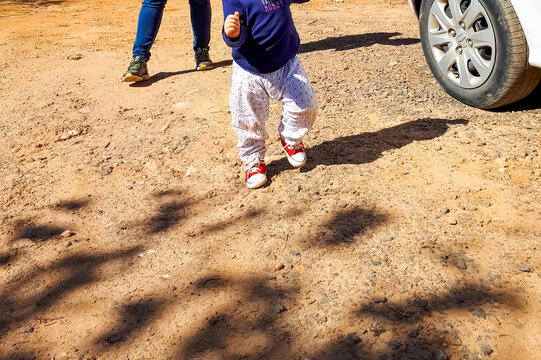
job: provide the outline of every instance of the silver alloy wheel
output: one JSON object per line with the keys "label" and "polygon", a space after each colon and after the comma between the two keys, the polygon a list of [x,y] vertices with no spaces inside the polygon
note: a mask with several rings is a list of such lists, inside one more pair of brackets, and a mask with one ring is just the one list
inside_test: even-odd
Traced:
{"label": "silver alloy wheel", "polygon": [[492,73],[495,64],[496,44],[493,26],[482,4],[477,0],[435,0],[431,7],[428,22],[428,38],[431,50],[438,67],[452,82],[463,88],[476,88],[485,83]]}

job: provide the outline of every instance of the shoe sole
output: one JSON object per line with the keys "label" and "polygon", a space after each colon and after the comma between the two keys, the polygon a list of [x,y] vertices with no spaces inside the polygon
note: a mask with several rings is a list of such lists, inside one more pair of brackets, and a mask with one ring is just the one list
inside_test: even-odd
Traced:
{"label": "shoe sole", "polygon": [[247,187],[250,189],[256,189],[261,187],[265,185],[267,181],[267,177],[265,176],[266,177],[259,182],[260,183],[250,184],[246,183]]}
{"label": "shoe sole", "polygon": [[291,166],[293,166],[295,168],[299,168],[305,165],[306,161],[306,158],[303,162],[299,163],[295,161],[286,153],[286,155]]}
{"label": "shoe sole", "polygon": [[197,71],[203,71],[212,69],[215,66],[211,65],[207,65],[203,64],[196,68]]}
{"label": "shoe sole", "polygon": [[126,74],[122,80],[122,82],[138,82],[147,80],[151,77],[148,75],[144,75],[143,77],[137,76],[130,74]]}

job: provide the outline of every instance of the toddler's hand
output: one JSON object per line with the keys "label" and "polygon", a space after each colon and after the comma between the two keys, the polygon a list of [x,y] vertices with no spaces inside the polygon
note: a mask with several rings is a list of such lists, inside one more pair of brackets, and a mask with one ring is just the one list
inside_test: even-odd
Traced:
{"label": "toddler's hand", "polygon": [[227,36],[232,39],[235,39],[239,37],[240,33],[240,27],[239,12],[235,12],[235,14],[233,15],[228,15],[224,23],[224,31]]}

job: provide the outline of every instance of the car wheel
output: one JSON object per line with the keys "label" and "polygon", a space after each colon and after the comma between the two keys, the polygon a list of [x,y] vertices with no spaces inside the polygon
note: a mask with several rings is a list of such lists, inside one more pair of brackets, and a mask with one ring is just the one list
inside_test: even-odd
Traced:
{"label": "car wheel", "polygon": [[541,69],[528,66],[528,49],[525,37],[518,18],[509,0],[423,0],[420,11],[420,31],[423,50],[429,66],[432,72],[445,91],[458,100],[469,105],[485,109],[500,107],[524,98],[534,89],[541,79]]}

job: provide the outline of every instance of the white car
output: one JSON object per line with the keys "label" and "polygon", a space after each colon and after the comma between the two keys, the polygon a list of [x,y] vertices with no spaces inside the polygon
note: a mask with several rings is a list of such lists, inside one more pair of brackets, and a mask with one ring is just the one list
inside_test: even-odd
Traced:
{"label": "white car", "polygon": [[425,57],[433,74],[445,91],[458,100],[468,105],[485,109],[500,107],[517,101],[525,97],[533,91],[541,79],[541,0],[408,0],[411,10],[419,22],[421,41]]}

